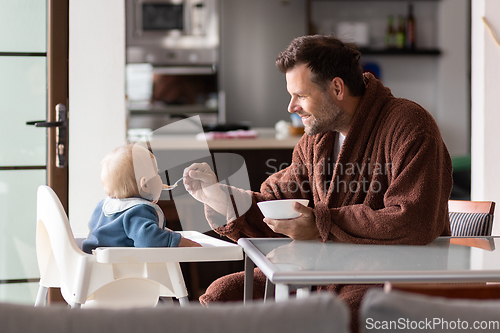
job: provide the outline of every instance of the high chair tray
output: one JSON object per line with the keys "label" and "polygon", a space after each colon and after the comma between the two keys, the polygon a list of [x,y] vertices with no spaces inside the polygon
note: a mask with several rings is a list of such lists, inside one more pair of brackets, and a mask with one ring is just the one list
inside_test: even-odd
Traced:
{"label": "high chair tray", "polygon": [[239,245],[222,240],[194,231],[181,231],[182,236],[198,243],[203,247],[157,247],[147,248],[125,247],[102,247],[96,248],[93,252],[98,263],[129,263],[133,262],[142,263],[186,262],[217,261],[234,261],[243,259],[243,252]]}

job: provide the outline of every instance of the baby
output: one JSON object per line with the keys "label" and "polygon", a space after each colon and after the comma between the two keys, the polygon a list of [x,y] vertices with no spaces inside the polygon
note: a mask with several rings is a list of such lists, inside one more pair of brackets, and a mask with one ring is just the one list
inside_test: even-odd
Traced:
{"label": "baby", "polygon": [[160,207],[156,204],[160,196],[163,184],[159,174],[156,159],[147,149],[137,144],[129,144],[118,147],[104,158],[101,164],[101,179],[105,192],[108,197],[98,203],[89,222],[90,233],[87,239],[83,241],[82,247],[83,251],[89,253],[97,247],[110,247],[114,246],[123,247],[199,247],[199,244],[183,237],[178,233],[164,227],[165,217]]}

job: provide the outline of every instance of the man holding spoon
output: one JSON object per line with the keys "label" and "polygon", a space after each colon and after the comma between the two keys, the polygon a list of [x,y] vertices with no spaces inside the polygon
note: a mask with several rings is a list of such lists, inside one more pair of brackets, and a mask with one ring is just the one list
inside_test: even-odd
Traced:
{"label": "man holding spoon", "polygon": [[[295,148],[290,166],[272,175],[262,184],[260,192],[244,191],[217,183],[216,176],[207,164],[194,164],[184,170],[184,186],[195,199],[204,203],[207,218],[216,232],[235,240],[241,237],[289,237],[295,240],[312,240],[374,244],[428,244],[439,236],[451,235],[447,206],[452,184],[452,170],[451,159],[436,123],[430,114],[417,103],[393,96],[389,88],[370,73],[363,73],[359,61],[361,54],[354,45],[343,42],[331,36],[315,36],[298,37],[276,58],[276,65],[286,76],[287,89],[291,97],[287,112],[299,114],[305,127],[305,133]],[[243,273],[237,273],[216,280],[199,299],[203,303],[243,299]],[[309,207],[298,205],[294,208],[302,215],[294,219],[282,220],[263,218],[256,204],[260,201],[296,198],[309,199]],[[335,291],[350,306],[353,317],[353,328],[357,328],[356,317],[361,297],[369,286],[359,285],[318,286],[319,290]],[[262,273],[256,270],[254,291],[262,297],[264,289]],[[233,207],[233,203],[247,203],[247,209],[242,210]]]}

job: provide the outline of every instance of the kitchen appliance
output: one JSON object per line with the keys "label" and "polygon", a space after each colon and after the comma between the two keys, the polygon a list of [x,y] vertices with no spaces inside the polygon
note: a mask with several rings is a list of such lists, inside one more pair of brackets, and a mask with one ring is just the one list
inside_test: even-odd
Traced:
{"label": "kitchen appliance", "polygon": [[155,129],[170,123],[173,119],[199,115],[204,125],[223,122],[223,105],[220,101],[220,93],[218,84],[219,46],[219,0],[126,0],[126,19],[127,107],[130,115],[129,124],[130,129],[142,127]]}
{"label": "kitchen appliance", "polygon": [[188,65],[212,66],[218,62],[219,28],[218,5],[217,0],[126,0],[126,39],[127,63],[148,63],[155,66]]}

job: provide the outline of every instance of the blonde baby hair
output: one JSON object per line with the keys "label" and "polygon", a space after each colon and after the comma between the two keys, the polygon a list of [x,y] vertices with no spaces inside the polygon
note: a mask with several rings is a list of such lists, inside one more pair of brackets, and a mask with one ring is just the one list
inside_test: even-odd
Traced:
{"label": "blonde baby hair", "polygon": [[101,163],[101,180],[105,192],[109,197],[121,199],[140,195],[139,187],[138,183],[141,177],[145,177],[149,178],[150,170],[148,170],[153,168],[152,161],[153,156],[149,150],[137,144],[127,144],[118,147],[104,157]]}

